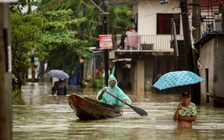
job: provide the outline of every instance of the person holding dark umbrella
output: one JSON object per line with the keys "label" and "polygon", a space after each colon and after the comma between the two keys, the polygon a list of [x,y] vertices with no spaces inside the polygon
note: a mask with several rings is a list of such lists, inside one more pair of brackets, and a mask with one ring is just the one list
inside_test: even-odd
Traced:
{"label": "person holding dark umbrella", "polygon": [[196,105],[192,102],[191,101],[191,94],[188,92],[183,92],[181,95],[181,100],[182,102],[178,104],[178,106],[173,116],[173,119],[176,123],[177,121],[177,126],[180,127],[186,127],[191,128],[192,126],[192,122],[196,120],[197,116],[197,112]]}

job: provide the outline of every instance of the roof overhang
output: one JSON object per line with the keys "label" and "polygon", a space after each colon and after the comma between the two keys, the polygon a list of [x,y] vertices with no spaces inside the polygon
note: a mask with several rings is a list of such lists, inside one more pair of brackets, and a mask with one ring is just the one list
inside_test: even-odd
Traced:
{"label": "roof overhang", "polygon": [[131,58],[119,58],[121,59],[116,59],[111,62],[129,62],[133,59]]}
{"label": "roof overhang", "polygon": [[101,54],[102,52],[102,50],[97,50],[99,51],[93,51],[93,54]]}
{"label": "roof overhang", "polygon": [[197,48],[197,46],[202,46],[212,39],[219,36],[224,36],[224,33],[214,32],[210,32],[212,33],[209,33],[194,44]]}

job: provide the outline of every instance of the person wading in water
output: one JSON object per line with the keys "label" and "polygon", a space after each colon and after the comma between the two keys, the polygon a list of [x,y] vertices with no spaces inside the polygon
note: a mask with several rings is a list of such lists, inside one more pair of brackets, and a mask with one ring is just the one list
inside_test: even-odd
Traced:
{"label": "person wading in water", "polygon": [[192,101],[191,103],[191,94],[188,92],[183,92],[181,95],[181,103],[179,103],[177,108],[173,116],[173,119],[176,123],[177,121],[177,126],[180,127],[186,127],[191,128],[192,126],[192,122],[196,120],[197,116],[196,117],[197,113],[196,106]]}

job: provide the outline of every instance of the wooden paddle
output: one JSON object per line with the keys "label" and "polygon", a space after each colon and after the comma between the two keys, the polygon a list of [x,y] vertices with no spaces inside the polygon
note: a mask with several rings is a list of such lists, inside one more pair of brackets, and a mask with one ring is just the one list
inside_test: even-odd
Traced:
{"label": "wooden paddle", "polygon": [[[127,105],[132,108],[135,112],[142,116],[146,116],[149,114],[144,110],[142,109],[131,105],[127,103],[124,103]],[[110,93],[107,91],[106,90],[107,93],[115,98],[120,101],[123,102],[123,101],[111,93]]]}

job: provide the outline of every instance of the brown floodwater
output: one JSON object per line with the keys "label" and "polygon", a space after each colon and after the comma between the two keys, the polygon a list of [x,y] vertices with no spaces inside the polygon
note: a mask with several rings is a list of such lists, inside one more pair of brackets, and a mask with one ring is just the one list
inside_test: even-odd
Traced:
{"label": "brown floodwater", "polygon": [[145,93],[146,97],[142,98],[131,95],[128,95],[134,100],[133,105],[142,108],[148,112],[148,116],[141,116],[134,112],[130,107],[125,106],[123,115],[117,118],[96,120],[83,121],[78,119],[68,104],[67,97],[72,93],[77,93],[83,96],[87,96],[94,99],[97,91],[86,89],[81,90],[75,86],[68,86],[68,96],[51,96],[51,84],[29,83],[22,87],[23,91],[21,99],[13,103],[13,140],[89,140],[93,140],[97,139],[102,140],[180,140],[219,140],[224,139],[224,109],[197,105],[198,114],[196,122],[194,122],[192,129],[182,128],[183,129],[177,128],[175,122],[171,119],[179,100],[179,94],[153,94],[149,92]]}

